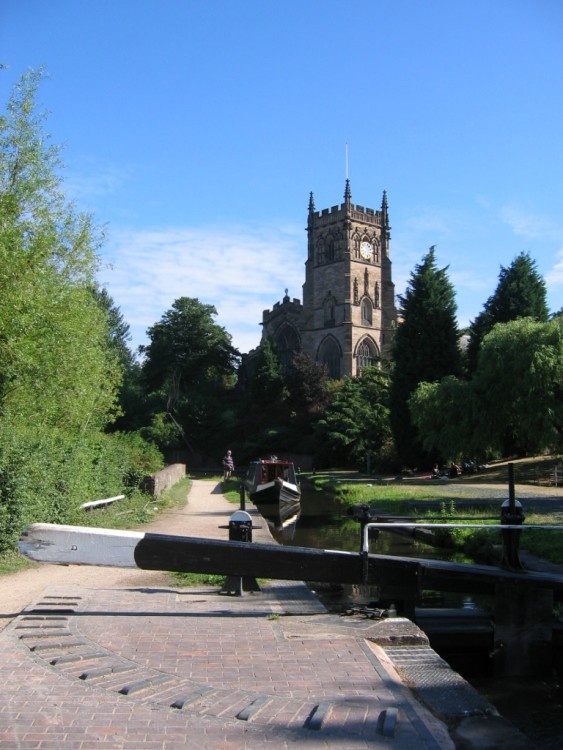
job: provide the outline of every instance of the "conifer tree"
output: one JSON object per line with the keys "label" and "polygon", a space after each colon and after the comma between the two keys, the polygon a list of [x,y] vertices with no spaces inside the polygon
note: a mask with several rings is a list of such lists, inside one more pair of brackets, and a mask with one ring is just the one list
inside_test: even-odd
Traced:
{"label": "conifer tree", "polygon": [[404,296],[400,296],[399,322],[393,346],[393,368],[391,381],[390,404],[391,426],[397,454],[403,464],[412,467],[431,462],[434,458],[423,450],[410,416],[408,400],[420,382],[435,382],[448,375],[459,375],[462,368],[457,329],[455,294],[447,274],[447,268],[437,269],[434,246],[432,246],[420,264],[416,266]]}
{"label": "conifer tree", "polygon": [[494,293],[486,302],[483,310],[470,325],[470,338],[467,352],[469,371],[474,372],[476,368],[478,355],[483,339],[497,323],[506,323],[520,318],[529,317],[539,322],[546,322],[549,316],[546,298],[545,282],[537,270],[537,266],[528,253],[523,253],[517,256],[508,268],[501,267],[498,284]]}

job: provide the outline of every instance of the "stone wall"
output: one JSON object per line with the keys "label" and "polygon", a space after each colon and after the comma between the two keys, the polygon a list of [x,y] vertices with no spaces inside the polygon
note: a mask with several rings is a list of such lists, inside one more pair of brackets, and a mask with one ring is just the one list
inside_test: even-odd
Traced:
{"label": "stone wall", "polygon": [[181,462],[170,465],[156,473],[146,477],[144,484],[144,490],[156,497],[174,485],[186,475],[186,465]]}

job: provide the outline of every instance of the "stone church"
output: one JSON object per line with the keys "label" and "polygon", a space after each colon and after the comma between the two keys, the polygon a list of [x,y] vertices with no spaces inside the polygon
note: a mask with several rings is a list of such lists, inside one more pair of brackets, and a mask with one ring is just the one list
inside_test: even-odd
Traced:
{"label": "stone church", "polygon": [[294,354],[301,351],[327,366],[331,378],[359,375],[362,367],[375,364],[389,356],[392,334],[396,319],[395,298],[389,250],[390,231],[387,197],[384,191],[380,210],[376,210],[352,203],[349,179],[345,184],[344,203],[316,211],[312,192],[310,196],[307,227],[308,246],[302,302],[287,295],[270,310],[263,311],[263,340],[269,338],[275,342],[278,355],[284,364],[289,362]]}

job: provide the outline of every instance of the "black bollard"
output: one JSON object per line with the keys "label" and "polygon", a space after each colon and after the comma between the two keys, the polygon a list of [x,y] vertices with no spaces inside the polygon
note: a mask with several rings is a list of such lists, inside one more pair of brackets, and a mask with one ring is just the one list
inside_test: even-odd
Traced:
{"label": "black bollard", "polygon": [[240,510],[244,511],[245,509],[245,491],[244,484],[241,483],[239,492],[240,502]]}
{"label": "black bollard", "polygon": [[[247,512],[240,510],[232,514],[229,523],[229,541],[240,542],[252,542],[252,518]],[[246,576],[242,576],[228,575],[219,593],[224,594],[240,596],[246,591],[258,592],[260,588],[255,578]]]}
{"label": "black bollard", "polygon": [[[514,468],[512,463],[508,464],[509,484],[509,499],[503,502],[501,508],[501,524],[512,525],[521,525],[525,519],[522,504],[515,499],[514,476]],[[524,569],[519,559],[519,544],[521,531],[517,529],[507,529],[501,531],[503,542],[503,554],[502,563],[503,567],[514,570]]]}

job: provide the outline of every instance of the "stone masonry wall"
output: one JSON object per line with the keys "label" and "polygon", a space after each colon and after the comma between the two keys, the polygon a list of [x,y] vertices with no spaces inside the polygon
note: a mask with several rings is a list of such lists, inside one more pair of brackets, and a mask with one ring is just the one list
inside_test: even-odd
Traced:
{"label": "stone masonry wall", "polygon": [[144,489],[155,497],[157,497],[165,491],[174,485],[186,475],[186,465],[182,463],[175,463],[145,478]]}

